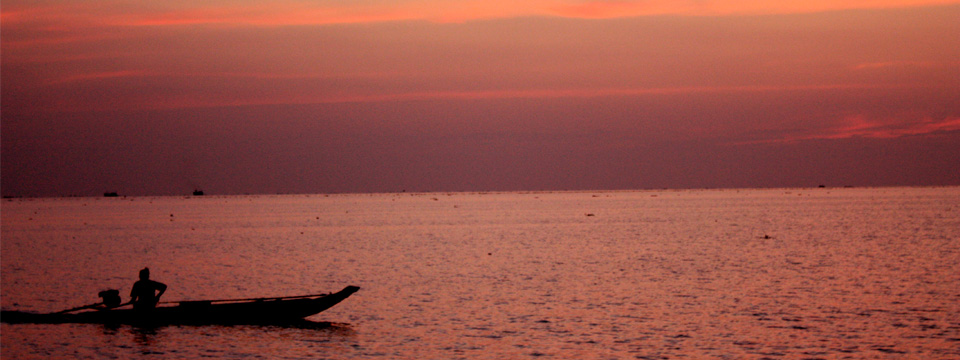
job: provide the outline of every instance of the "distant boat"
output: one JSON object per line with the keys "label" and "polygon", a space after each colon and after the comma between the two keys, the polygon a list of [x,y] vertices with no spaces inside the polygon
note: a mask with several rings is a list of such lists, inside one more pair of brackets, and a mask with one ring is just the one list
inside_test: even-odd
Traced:
{"label": "distant boat", "polygon": [[193,192],[193,196],[203,196],[204,194],[205,193],[201,190],[194,190]]}
{"label": "distant boat", "polygon": [[119,196],[117,192],[105,192],[104,195],[104,197],[117,197]]}
{"label": "distant boat", "polygon": [[[35,313],[16,311],[1,311],[0,320],[7,323],[84,323],[150,325],[209,325],[214,324],[229,325],[252,324],[288,324],[302,322],[304,318],[321,312],[339,303],[360,289],[355,286],[348,286],[337,293],[266,298],[165,302],[156,308],[145,312],[128,308],[124,309],[97,307],[100,303],[67,310],[56,313]],[[85,310],[75,313],[70,313],[77,310]]]}

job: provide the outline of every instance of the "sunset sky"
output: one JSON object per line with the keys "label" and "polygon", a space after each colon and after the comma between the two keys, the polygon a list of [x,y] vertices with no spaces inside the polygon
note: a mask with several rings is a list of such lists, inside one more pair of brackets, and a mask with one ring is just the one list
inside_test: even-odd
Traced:
{"label": "sunset sky", "polygon": [[95,196],[111,190],[126,195],[183,195],[200,188],[210,194],[623,189],[729,187],[960,185],[960,1],[911,0],[843,1],[586,1],[564,0],[503,1],[397,0],[164,1],[10,0],[0,6],[1,191],[4,196]]}

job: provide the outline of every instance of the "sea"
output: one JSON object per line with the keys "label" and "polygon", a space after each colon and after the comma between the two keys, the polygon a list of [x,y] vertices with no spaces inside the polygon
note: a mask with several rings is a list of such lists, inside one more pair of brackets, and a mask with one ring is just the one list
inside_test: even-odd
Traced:
{"label": "sea", "polygon": [[0,355],[4,359],[670,359],[960,359],[960,187],[893,187],[889,188],[830,188],[533,192],[46,198],[4,199],[1,204],[0,304],[4,310],[51,312],[97,302],[99,290],[118,289],[125,301],[140,269],[149,267],[153,279],[169,285],[163,301],[263,297],[328,293],[355,284],[360,290],[335,307],[307,319],[317,326],[140,326],[85,324],[0,324]]}

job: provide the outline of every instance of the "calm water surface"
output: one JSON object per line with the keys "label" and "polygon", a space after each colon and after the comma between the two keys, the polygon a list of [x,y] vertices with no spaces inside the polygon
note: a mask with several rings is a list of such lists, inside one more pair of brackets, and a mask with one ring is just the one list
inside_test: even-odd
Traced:
{"label": "calm water surface", "polygon": [[1,324],[2,358],[374,358],[607,359],[726,358],[730,359],[889,358],[960,359],[960,187],[938,188],[715,190],[547,193],[323,195],[20,199],[2,201],[2,308],[49,312],[98,301],[97,291],[115,287],[126,298],[140,268],[150,266],[153,278],[170,285],[164,300],[296,295],[334,291],[351,284],[362,287],[353,297],[310,320],[333,323],[328,327],[300,328],[245,326],[172,326],[148,329],[129,326]]}

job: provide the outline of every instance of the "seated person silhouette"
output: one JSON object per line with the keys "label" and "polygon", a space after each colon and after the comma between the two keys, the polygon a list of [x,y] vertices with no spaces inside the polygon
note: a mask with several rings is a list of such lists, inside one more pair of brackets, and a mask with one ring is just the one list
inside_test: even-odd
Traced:
{"label": "seated person silhouette", "polygon": [[131,298],[130,302],[132,303],[135,310],[147,311],[155,308],[160,298],[167,288],[165,284],[155,281],[149,279],[149,269],[145,268],[140,271],[139,276],[140,280],[134,283],[130,294]]}

